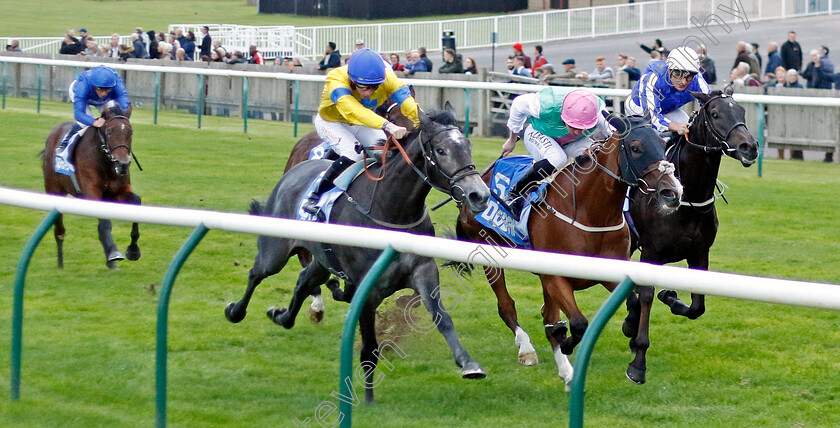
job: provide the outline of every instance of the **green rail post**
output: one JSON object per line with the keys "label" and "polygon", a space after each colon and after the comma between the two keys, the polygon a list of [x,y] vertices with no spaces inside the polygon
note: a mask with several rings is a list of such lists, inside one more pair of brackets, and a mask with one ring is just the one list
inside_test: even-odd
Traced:
{"label": "green rail post", "polygon": [[197,246],[209,230],[206,226],[200,224],[178,251],[170,264],[163,281],[159,298],[157,326],[156,369],[156,427],[161,428],[166,427],[166,401],[167,379],[167,342],[169,301],[173,284],[182,266],[193,250]]}
{"label": "green rail post", "polygon": [[592,352],[599,336],[608,322],[635,287],[635,283],[628,277],[621,282],[605,301],[586,330],[580,343],[574,365],[574,374],[571,384],[570,411],[569,428],[583,428],[584,392],[586,373]]}
{"label": "green rail post", "polygon": [[154,112],[154,116],[153,123],[156,125],[158,122],[158,116],[160,97],[160,72],[155,72],[155,93]]}
{"label": "green rail post", "polygon": [[42,72],[43,68],[42,64],[37,64],[37,77],[38,81],[37,98],[37,110],[36,108],[37,113],[40,113],[41,105],[42,82]]}
{"label": "green rail post", "polygon": [[759,155],[758,160],[758,177],[762,177],[762,173],[764,153],[765,143],[764,138],[765,116],[764,107],[763,103],[757,103],[758,117],[759,122],[758,137],[758,151]]}
{"label": "green rail post", "polygon": [[299,81],[295,79],[294,90],[295,105],[293,114],[294,116],[294,132],[293,136],[296,138],[298,135],[298,119],[299,97]]}
{"label": "green rail post", "polygon": [[243,121],[244,133],[248,134],[247,133],[248,106],[248,82],[247,77],[243,76]]}
{"label": "green rail post", "polygon": [[3,65],[2,88],[2,109],[5,109],[6,105],[7,86],[8,70],[8,63],[4,61]]}
{"label": "green rail post", "polygon": [[[346,318],[342,335],[339,389],[341,396],[347,397],[351,396],[348,383],[353,383],[353,369],[352,365],[353,355],[353,347],[356,328],[361,311],[368,295],[381,274],[399,254],[389,245],[376,261],[363,279],[352,299]],[[352,404],[340,399],[339,409],[340,427],[347,428],[352,426]]]}
{"label": "green rail post", "polygon": [[465,88],[466,103],[465,112],[465,123],[464,132],[465,136],[469,137],[470,123],[470,88]]}
{"label": "green rail post", "polygon": [[23,299],[25,278],[29,263],[36,248],[46,233],[53,225],[60,213],[56,210],[52,210],[45,217],[27,243],[20,258],[16,274],[13,302],[13,312],[11,358],[11,373],[10,377],[11,391],[10,396],[12,401],[18,401],[20,396],[20,387],[22,340],[23,306]]}
{"label": "green rail post", "polygon": [[198,102],[198,129],[201,129],[201,123],[203,110],[204,98],[204,93],[203,89],[204,85],[204,75],[200,74],[199,73],[198,78],[199,95]]}

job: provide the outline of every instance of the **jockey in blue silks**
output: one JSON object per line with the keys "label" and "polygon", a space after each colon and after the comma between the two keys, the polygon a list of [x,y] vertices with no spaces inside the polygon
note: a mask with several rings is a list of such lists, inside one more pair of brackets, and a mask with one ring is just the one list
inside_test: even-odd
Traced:
{"label": "jockey in blue silks", "polygon": [[650,115],[652,125],[661,132],[670,131],[682,135],[688,134],[689,116],[679,108],[694,100],[691,91],[700,92],[707,94],[711,91],[708,84],[703,78],[698,56],[694,50],[682,45],[670,52],[666,61],[654,61],[649,64],[646,71],[635,85],[630,95],[625,102],[625,112],[629,115]]}
{"label": "jockey in blue silks", "polygon": [[75,144],[87,128],[91,126],[98,128],[104,126],[106,121],[103,117],[95,118],[89,114],[89,104],[101,111],[106,104],[113,100],[119,104],[126,117],[130,117],[132,109],[124,83],[116,71],[106,66],[101,65],[82,73],[69,87],[69,98],[73,104],[76,123],[64,137],[56,149],[55,160],[55,171],[69,176],[75,172],[75,166],[70,163],[69,158]]}

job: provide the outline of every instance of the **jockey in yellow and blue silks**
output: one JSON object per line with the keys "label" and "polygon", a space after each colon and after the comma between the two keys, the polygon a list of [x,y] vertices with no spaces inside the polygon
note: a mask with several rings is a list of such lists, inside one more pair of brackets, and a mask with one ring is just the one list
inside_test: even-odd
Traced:
{"label": "jockey in yellow and blue silks", "polygon": [[110,101],[116,101],[122,109],[126,117],[130,117],[132,109],[124,83],[115,70],[102,65],[81,73],[77,79],[70,84],[69,91],[69,96],[74,108],[74,116],[76,121],[71,129],[63,138],[55,153],[55,171],[69,176],[75,172],[75,168],[69,161],[69,156],[76,142],[88,127],[92,126],[98,128],[105,124],[105,119],[101,117],[95,118],[89,114],[89,104],[101,110]]}
{"label": "jockey in yellow and blue silks", "polygon": [[385,131],[399,139],[408,133],[407,129],[390,122],[372,111],[390,98],[400,106],[402,114],[413,121],[415,125],[419,125],[418,111],[419,107],[413,98],[408,87],[393,72],[389,64],[385,63],[379,53],[366,48],[357,51],[349,58],[348,65],[337,68],[328,73],[318,113],[312,120],[318,135],[340,156],[325,173],[319,185],[305,200],[302,207],[304,211],[314,215],[318,214],[317,202],[322,194],[333,187],[333,180],[350,165],[362,158],[362,154],[356,152],[356,144],[371,146],[386,138]]}

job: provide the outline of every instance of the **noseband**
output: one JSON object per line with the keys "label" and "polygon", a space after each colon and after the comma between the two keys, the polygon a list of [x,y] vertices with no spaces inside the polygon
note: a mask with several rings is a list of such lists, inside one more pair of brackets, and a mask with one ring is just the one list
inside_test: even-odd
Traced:
{"label": "noseband", "polygon": [[[113,120],[116,119],[124,119],[128,122],[128,118],[122,115],[117,115],[108,119],[102,127],[97,129],[100,141],[101,149],[113,164],[118,163],[118,160],[113,156],[113,152],[120,148],[125,148],[131,156],[131,148],[125,144],[120,144],[110,149],[108,145],[108,136],[107,131],[102,130]],[[117,167],[115,167],[115,171],[118,175],[122,175]]]}

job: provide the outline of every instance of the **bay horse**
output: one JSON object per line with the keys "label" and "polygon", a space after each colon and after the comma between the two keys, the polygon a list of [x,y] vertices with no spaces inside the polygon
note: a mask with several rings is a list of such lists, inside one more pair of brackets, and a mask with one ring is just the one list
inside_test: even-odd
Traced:
{"label": "bay horse", "polygon": [[[690,123],[688,138],[680,135],[668,148],[668,160],[676,165],[676,175],[684,187],[682,200],[676,213],[665,215],[653,205],[651,197],[634,188],[629,193],[629,214],[635,226],[635,233],[631,234],[631,252],[641,248],[640,261],[661,265],[686,260],[689,268],[708,270],[710,248],[714,243],[718,226],[714,194],[722,153],[740,161],[745,168],[756,162],[758,146],[745,124],[745,110],[732,97],[732,87],[728,86],[722,90],[716,90],[707,95],[697,91],[691,94],[703,104]],[[649,318],[654,290],[653,286],[637,286],[635,291],[627,300],[628,315],[623,326],[623,332],[630,339],[630,347],[637,356],[627,373],[631,381],[638,383],[645,383],[646,362],[645,355],[650,343],[648,329],[637,329],[639,317]],[[690,307],[682,302],[675,291],[664,289],[658,295],[659,300],[669,306],[673,314],[695,319],[705,312],[704,295],[693,293]]]}
{"label": "bay horse", "polygon": [[[126,203],[139,205],[142,199],[131,188],[129,167],[131,162],[132,151],[131,147],[133,131],[128,117],[130,112],[123,112],[118,103],[112,102],[104,107],[102,116],[107,121],[101,128],[89,127],[76,143],[73,155],[76,172],[74,177],[56,173],[54,169],[55,150],[64,135],[71,129],[73,122],[65,122],[57,126],[51,131],[46,140],[43,158],[43,171],[45,190],[48,194],[64,196],[70,195],[86,199]],[[140,259],[141,254],[137,242],[139,238],[138,222],[132,223],[131,240],[124,256],[117,248],[111,235],[111,220],[99,218],[98,231],[106,258],[106,264],[109,269],[117,269],[116,262],[127,258],[132,261]],[[58,267],[63,269],[63,243],[65,236],[65,228],[63,224],[63,215],[59,214],[55,222],[54,233],[57,246]]]}
{"label": "bay horse", "polygon": [[[420,126],[403,139],[406,155],[405,159],[392,152],[388,167],[379,182],[361,174],[349,187],[347,192],[336,200],[329,218],[330,223],[382,228],[392,228],[423,235],[434,235],[434,228],[425,206],[425,199],[433,186],[451,195],[468,210],[479,212],[486,207],[490,192],[475,170],[472,160],[471,143],[456,127],[448,125],[454,118],[445,112],[427,114],[420,112]],[[306,249],[314,258],[300,273],[289,307],[281,309],[270,308],[267,314],[272,321],[286,328],[292,328],[303,301],[333,273],[343,272],[347,288],[352,293],[380,254],[380,250],[331,245],[326,249],[324,244],[294,239],[260,236],[257,241],[258,252],[248,278],[248,284],[242,299],[225,307],[225,315],[230,322],[238,323],[245,317],[247,306],[255,289],[266,277],[278,273],[292,256]],[[386,269],[365,302],[360,319],[362,341],[361,358],[363,367],[375,367],[378,357],[375,330],[375,311],[381,302],[398,290],[411,288],[418,292],[450,348],[464,378],[484,378],[485,372],[460,344],[448,313],[443,310],[439,293],[439,272],[433,258],[401,253],[398,259]],[[257,206],[261,215],[293,219],[311,182],[331,165],[327,160],[312,160],[298,164],[282,177],[263,206]],[[373,369],[366,378],[366,402],[373,402],[372,380]],[[381,168],[373,167],[373,173],[381,173]]]}
{"label": "bay horse", "polygon": [[[618,259],[630,259],[630,239],[628,227],[623,218],[622,207],[628,186],[641,188],[655,199],[657,208],[666,214],[677,209],[682,192],[681,185],[673,175],[673,166],[665,160],[664,145],[658,133],[652,128],[648,117],[633,116],[625,117],[609,116],[608,121],[617,130],[606,142],[592,144],[589,160],[581,165],[574,163],[547,179],[549,183],[543,201],[534,205],[527,224],[531,245],[535,250]],[[600,281],[540,274],[544,299],[543,316],[546,336],[551,345],[558,368],[558,375],[565,381],[567,391],[573,376],[573,369],[567,357],[581,339],[589,323],[575,302],[574,292],[588,288]],[[515,304],[506,287],[504,269],[485,267],[484,272],[497,298],[499,315],[514,334],[514,342],[518,347],[518,361],[524,365],[538,364],[538,358],[528,335],[518,323]],[[461,208],[455,230],[459,239],[510,247],[509,241],[479,223],[471,212]],[[618,284],[611,282],[601,282],[610,293]],[[568,319],[568,324],[560,319],[561,309]]]}
{"label": "bay horse", "polygon": [[[311,131],[299,140],[293,148],[284,170],[284,174],[297,164],[309,160],[312,150],[324,142],[316,131]],[[410,131],[415,127],[414,122],[402,114],[398,104],[393,100],[389,98],[383,105],[376,109],[376,113],[399,126],[404,127]],[[319,286],[312,294],[313,299],[309,311],[310,320],[318,324],[323,319],[325,307]],[[338,279],[330,278],[325,285],[331,292],[333,299],[337,301],[350,302],[352,298],[352,293],[345,292],[341,289]],[[306,250],[302,250],[297,254],[300,262],[304,268],[311,260],[311,256]],[[321,158],[328,159],[337,159],[337,155],[329,149]],[[452,111],[451,104],[447,101],[444,107],[444,111]],[[413,86],[410,93],[414,95]]]}

